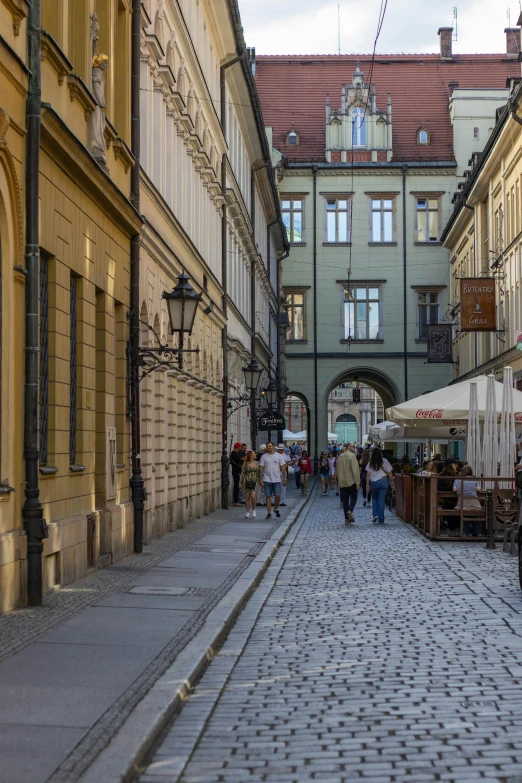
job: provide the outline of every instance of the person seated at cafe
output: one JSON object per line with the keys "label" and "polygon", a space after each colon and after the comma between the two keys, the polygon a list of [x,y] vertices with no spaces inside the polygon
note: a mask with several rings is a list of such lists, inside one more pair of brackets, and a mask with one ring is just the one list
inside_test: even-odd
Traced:
{"label": "person seated at cafe", "polygon": [[[480,483],[475,479],[471,480],[461,481],[459,477],[472,476],[473,472],[470,466],[464,466],[462,470],[454,482],[453,489],[457,496],[456,510],[473,511],[473,510],[482,511],[482,506],[478,497],[477,491]],[[479,536],[483,534],[483,529],[481,519],[464,518],[464,536]]]}
{"label": "person seated at cafe", "polygon": [[[454,491],[453,486],[455,475],[456,475],[454,461],[452,460],[446,460],[437,483],[437,492],[450,493]],[[441,517],[441,529],[449,529],[450,533],[455,533],[460,526],[460,520],[456,517]],[[440,508],[448,510],[452,510],[456,507],[457,497],[442,497]]]}
{"label": "person seated at cafe", "polygon": [[433,464],[434,464],[432,460],[425,460],[423,465],[423,469],[417,473],[419,474],[417,475],[426,475],[428,476],[432,474],[433,470]]}

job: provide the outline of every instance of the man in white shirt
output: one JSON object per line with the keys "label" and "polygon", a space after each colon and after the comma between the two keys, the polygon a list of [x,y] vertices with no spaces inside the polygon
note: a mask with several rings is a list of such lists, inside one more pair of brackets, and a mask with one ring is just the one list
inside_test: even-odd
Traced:
{"label": "man in white shirt", "polygon": [[267,519],[271,518],[271,496],[274,495],[274,512],[276,517],[280,517],[279,506],[282,485],[286,487],[286,478],[287,464],[282,454],[276,453],[273,442],[266,443],[266,452],[261,458],[260,462],[261,470],[261,486],[264,486],[267,511]]}
{"label": "man in white shirt", "polygon": [[[280,443],[277,447],[277,453],[281,454],[285,460],[287,464],[287,474],[288,472],[288,464],[293,460],[289,454],[290,450],[286,448],[284,444]],[[280,507],[286,507],[286,497],[287,485],[288,484],[284,483],[281,490]]]}

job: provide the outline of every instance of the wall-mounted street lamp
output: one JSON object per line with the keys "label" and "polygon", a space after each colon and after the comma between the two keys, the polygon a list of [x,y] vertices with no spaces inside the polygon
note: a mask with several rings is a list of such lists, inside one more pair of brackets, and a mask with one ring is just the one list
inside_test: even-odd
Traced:
{"label": "wall-mounted street lamp", "polygon": [[[183,349],[183,336],[192,332],[198,306],[202,298],[202,293],[197,294],[190,284],[188,276],[183,272],[178,278],[177,284],[171,292],[164,291],[161,298],[167,301],[171,335],[179,334],[179,347],[174,347],[162,343],[160,337],[151,325],[137,318],[138,323],[146,327],[154,336],[157,345],[150,347],[139,347],[133,350],[129,340],[127,348],[127,353],[129,365],[129,373],[128,415],[132,417],[134,410],[134,385],[131,378],[135,377],[138,384],[150,373],[161,368],[183,367],[183,354],[188,352],[199,353],[199,348],[191,349]],[[136,313],[131,313],[131,318],[136,318]]]}
{"label": "wall-mounted street lamp", "polygon": [[[260,379],[263,371],[257,363],[256,359],[252,356],[248,365],[243,370],[245,378],[246,394],[235,397],[228,397],[228,418],[239,409],[242,407],[250,406],[252,402],[252,397],[257,391]],[[263,400],[265,397],[265,392],[261,389],[260,394]]]}
{"label": "wall-mounted street lamp", "polygon": [[270,380],[269,385],[264,389],[269,410],[273,410],[277,407],[278,403],[279,393],[279,387],[275,384],[273,380]]}

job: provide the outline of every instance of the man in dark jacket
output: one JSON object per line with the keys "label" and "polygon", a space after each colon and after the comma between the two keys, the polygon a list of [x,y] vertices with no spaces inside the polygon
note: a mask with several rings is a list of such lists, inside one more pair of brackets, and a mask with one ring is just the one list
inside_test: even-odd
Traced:
{"label": "man in dark jacket", "polygon": [[230,462],[232,471],[233,485],[233,506],[242,506],[239,502],[239,485],[240,477],[243,465],[243,455],[241,451],[241,443],[234,443],[234,447],[230,455]]}

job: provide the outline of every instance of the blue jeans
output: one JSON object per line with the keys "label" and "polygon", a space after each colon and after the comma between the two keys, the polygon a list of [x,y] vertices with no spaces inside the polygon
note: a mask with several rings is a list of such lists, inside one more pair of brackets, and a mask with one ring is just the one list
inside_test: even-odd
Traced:
{"label": "blue jeans", "polygon": [[377,517],[379,523],[384,523],[385,501],[389,486],[389,481],[387,477],[384,477],[378,480],[370,482],[372,502],[372,507],[373,517]]}

